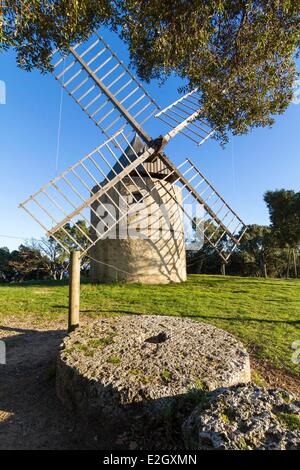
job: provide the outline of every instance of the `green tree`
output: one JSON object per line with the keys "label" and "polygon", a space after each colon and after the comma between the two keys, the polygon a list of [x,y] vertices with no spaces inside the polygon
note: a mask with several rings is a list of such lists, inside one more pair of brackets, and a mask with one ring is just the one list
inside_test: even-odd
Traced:
{"label": "green tree", "polygon": [[11,256],[9,249],[7,247],[4,247],[0,248],[0,282],[3,281],[10,281],[13,275],[12,269],[9,264],[9,263]]}
{"label": "green tree", "polygon": [[[40,240],[31,240],[26,245],[22,245],[16,250],[11,253],[7,253],[6,249],[0,249],[0,276],[5,280],[9,280],[13,278],[17,280],[46,279],[61,280],[67,276],[70,259],[68,252],[64,250],[60,243],[52,237],[48,238],[45,237]],[[70,250],[77,249],[75,242],[66,234],[68,233],[79,242],[83,249],[86,247],[87,241],[84,235],[89,230],[84,221],[78,220],[75,225],[67,224],[64,231],[62,230],[56,234],[57,238],[64,246]],[[83,274],[87,274],[89,267],[89,259],[85,256],[81,262],[81,269]],[[7,263],[11,272],[10,277],[1,275]]]}
{"label": "green tree", "polygon": [[[216,226],[212,219],[208,219],[202,224],[200,220],[195,217],[192,222],[193,237],[193,241],[199,242],[201,244],[203,241],[203,246],[197,251],[187,251],[187,262],[188,272],[196,274],[205,273],[211,274],[216,273],[220,274],[223,263],[221,258],[213,246],[209,243],[208,238],[210,238],[213,243],[218,243],[218,248],[221,249],[226,243],[226,235],[222,237],[223,231],[221,228]],[[203,235],[202,231],[204,231],[205,237]]]}
{"label": "green tree", "polygon": [[276,254],[276,248],[274,248],[274,240],[272,231],[270,227],[254,224],[248,226],[248,229],[241,241],[237,251],[243,261],[245,272],[251,275],[255,275],[259,276],[268,277],[268,274],[274,274],[273,264]]}
{"label": "green tree", "polygon": [[[232,253],[226,268],[226,273],[230,275],[274,277],[281,277],[285,274],[286,268],[286,250],[280,248],[275,238],[275,234],[271,227],[254,224],[248,226],[248,229],[236,250]],[[187,253],[187,261],[189,272],[194,273],[219,274],[222,269],[223,264],[221,258],[211,245],[206,242],[198,253],[195,252]],[[221,246],[226,248],[227,241],[225,237]],[[213,227],[209,226],[207,232],[213,233]],[[213,238],[217,240],[217,233]]]}
{"label": "green tree", "polygon": [[200,104],[205,115],[212,127],[217,128],[215,137],[226,143],[229,130],[236,134],[245,133],[255,127],[273,125],[275,115],[285,111],[293,96],[293,85],[298,75],[296,71],[296,57],[299,52],[300,40],[300,0],[217,0],[174,0],[170,1],[152,0],[43,0],[7,0],[3,13],[0,42],[3,48],[14,47],[19,65],[28,70],[37,67],[44,72],[49,69],[49,54],[53,48],[60,47],[67,50],[69,45],[86,36],[95,28],[105,25],[115,30],[128,44],[132,63],[140,77],[147,80],[154,78],[163,80],[174,72],[186,81],[188,89],[197,86],[201,95]]}
{"label": "green tree", "polygon": [[291,258],[293,258],[294,270],[295,277],[297,277],[297,257],[299,256],[300,236],[300,192],[296,192],[293,190],[288,190],[283,189],[279,190],[265,192],[264,199],[268,208],[270,216],[271,224],[277,245],[287,251],[287,276],[289,276]]}
{"label": "green tree", "polygon": [[288,246],[298,246],[300,243],[300,192],[296,192],[293,190],[280,189],[275,191],[267,191],[264,196],[264,199],[268,208],[272,226],[276,232],[277,237],[279,242],[283,247]]}
{"label": "green tree", "polygon": [[52,238],[48,238],[44,237],[41,241],[36,242],[36,241],[31,242],[31,247],[39,252],[42,257],[46,259],[46,264],[47,276],[52,279],[57,280],[62,280],[65,275],[67,274],[69,265],[69,256],[56,240]]}
{"label": "green tree", "polygon": [[[40,241],[36,242],[32,242],[31,246],[39,251],[42,255],[46,257],[48,266],[48,272],[50,277],[55,280],[61,280],[67,275],[69,267],[70,257],[66,250],[63,249],[62,245],[71,250],[79,249],[73,240],[75,240],[79,242],[82,248],[86,248],[87,240],[84,234],[87,234],[89,230],[84,220],[76,220],[76,225],[66,224],[65,229],[56,233],[57,240],[52,237],[48,238],[44,238]],[[81,262],[81,269],[85,274],[89,268],[89,259],[85,256]]]}
{"label": "green tree", "polygon": [[48,271],[48,260],[36,247],[30,246],[20,245],[19,249],[12,252],[10,258],[9,265],[12,269],[14,274],[14,279],[20,281],[35,279],[42,279],[47,277]]}

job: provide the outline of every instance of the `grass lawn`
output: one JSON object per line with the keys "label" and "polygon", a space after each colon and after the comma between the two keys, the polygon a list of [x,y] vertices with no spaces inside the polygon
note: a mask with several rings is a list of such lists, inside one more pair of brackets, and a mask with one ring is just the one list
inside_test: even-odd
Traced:
{"label": "grass lawn", "polygon": [[[137,285],[99,285],[83,284],[81,292],[81,312],[86,316],[94,317],[103,315],[122,314],[153,314],[183,316],[211,323],[228,331],[240,338],[256,358],[267,360],[275,367],[292,374],[299,374],[300,366],[293,364],[291,358],[293,351],[290,344],[300,339],[300,280],[287,280],[247,278],[200,275],[191,275],[186,283],[161,286]],[[62,283],[41,283],[16,285],[0,285],[0,321],[3,326],[8,318],[14,318],[20,321],[31,321],[33,326],[46,325],[49,320],[66,320],[68,307],[68,286]]]}

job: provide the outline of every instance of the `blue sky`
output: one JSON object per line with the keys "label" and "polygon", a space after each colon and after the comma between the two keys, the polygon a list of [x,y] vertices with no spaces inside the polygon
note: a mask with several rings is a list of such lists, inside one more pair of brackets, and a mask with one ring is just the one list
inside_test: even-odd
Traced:
{"label": "blue sky", "polygon": [[[13,52],[8,52],[0,55],[0,81],[5,81],[7,96],[5,105],[0,104],[0,245],[15,249],[22,242],[21,238],[40,238],[43,234],[39,226],[17,207],[19,203],[56,175],[58,130],[61,90],[51,74],[42,75],[38,72],[27,73],[17,68]],[[300,190],[300,104],[291,104],[286,113],[278,118],[276,123],[272,129],[257,129],[247,136],[233,137],[224,151],[217,142],[211,140],[198,147],[181,136],[173,140],[167,148],[167,153],[175,162],[191,156],[199,167],[232,206],[247,223],[269,224],[268,213],[263,200],[265,190],[283,188]],[[59,173],[90,151],[104,140],[102,135],[65,92],[62,101],[62,114],[58,166]],[[182,83],[174,77],[160,88],[156,82],[144,85],[161,106],[167,105],[178,97],[178,88]],[[126,61],[127,57],[126,49],[117,37],[108,32],[100,31],[117,53]],[[159,133],[159,126],[157,121],[148,128],[154,137]]]}

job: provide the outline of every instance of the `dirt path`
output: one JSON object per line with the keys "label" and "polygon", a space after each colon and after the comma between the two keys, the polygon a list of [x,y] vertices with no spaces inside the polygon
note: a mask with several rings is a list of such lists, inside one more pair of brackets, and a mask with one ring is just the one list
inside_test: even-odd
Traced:
{"label": "dirt path", "polygon": [[259,361],[255,358],[251,358],[251,369],[257,371],[264,380],[268,388],[280,388],[285,389],[291,392],[300,400],[300,380],[299,376],[294,376],[288,375],[282,371],[275,368],[271,366],[267,362]]}
{"label": "dirt path", "polygon": [[76,430],[71,417],[61,405],[55,394],[55,360],[59,345],[66,332],[62,329],[62,325],[51,325],[51,329],[43,330],[31,329],[25,325],[18,326],[9,321],[9,326],[0,326],[0,338],[5,340],[7,352],[7,365],[0,365],[0,449],[75,449],[81,448],[80,441],[80,436]]}
{"label": "dirt path", "polygon": [[[57,323],[47,324],[47,329],[34,328],[27,323],[21,323],[13,318],[4,325],[0,325],[0,338],[5,340],[7,351],[7,365],[0,365],[0,449],[83,449],[82,437],[71,416],[58,400],[55,393],[55,364],[59,345],[66,334],[63,324]],[[252,365],[266,380],[269,386],[283,387],[294,392],[300,391],[300,380],[270,368],[253,360]],[[131,448],[126,441],[125,448]]]}

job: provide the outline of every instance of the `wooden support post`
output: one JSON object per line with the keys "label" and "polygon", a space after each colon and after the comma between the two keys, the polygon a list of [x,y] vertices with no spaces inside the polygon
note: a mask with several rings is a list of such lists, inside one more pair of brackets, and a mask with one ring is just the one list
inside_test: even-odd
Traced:
{"label": "wooden support post", "polygon": [[295,249],[291,250],[293,251],[293,257],[294,269],[294,273],[296,279],[298,277],[297,266],[297,260],[296,253]]}
{"label": "wooden support post", "polygon": [[227,264],[223,263],[221,265],[221,273],[224,277],[226,274],[226,265]]}
{"label": "wooden support post", "polygon": [[69,283],[69,305],[68,328],[68,332],[74,331],[79,325],[79,319],[80,297],[80,251],[72,251],[70,256]]}

